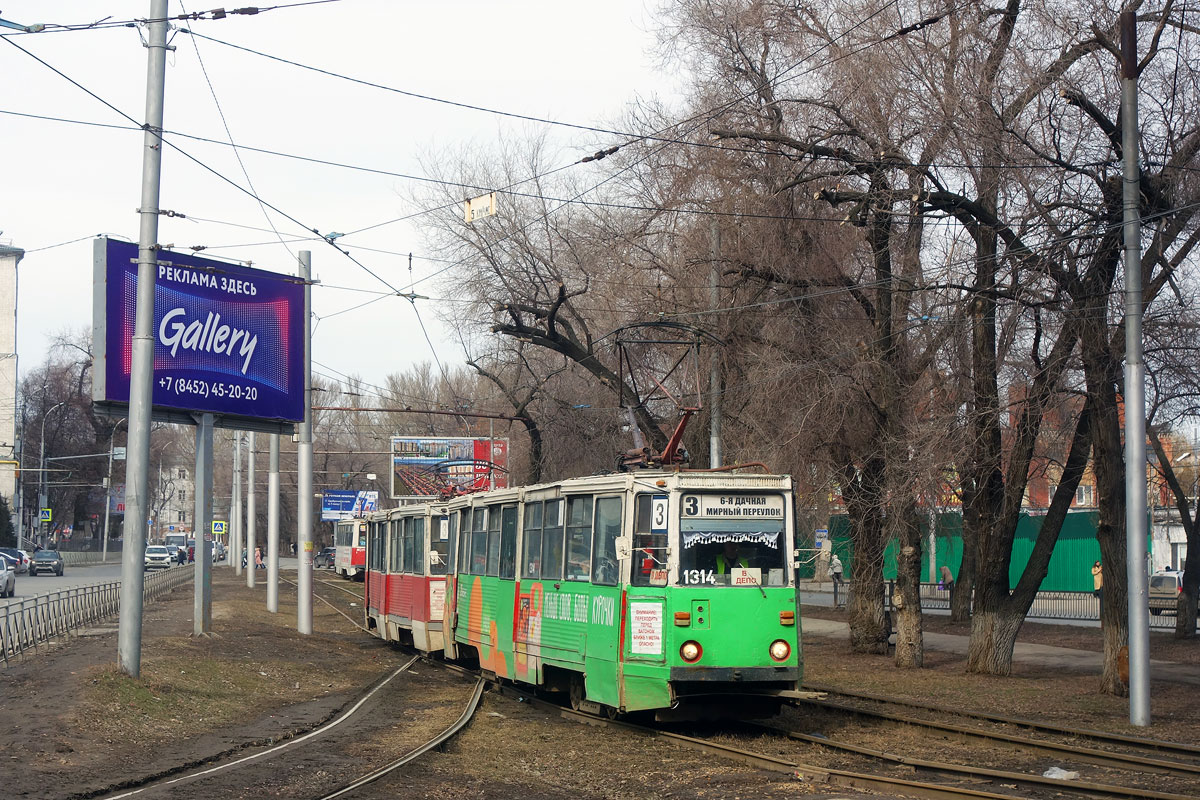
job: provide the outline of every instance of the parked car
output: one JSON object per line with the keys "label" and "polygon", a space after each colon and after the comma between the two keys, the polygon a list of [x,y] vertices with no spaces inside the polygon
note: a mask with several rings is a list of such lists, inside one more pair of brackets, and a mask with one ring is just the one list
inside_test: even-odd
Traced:
{"label": "parked car", "polygon": [[1179,570],[1166,570],[1150,575],[1148,602],[1151,614],[1159,615],[1164,611],[1175,614],[1178,604],[1178,596],[1182,589],[1183,577],[1183,572]]}
{"label": "parked car", "polygon": [[8,547],[0,547],[0,554],[7,556],[14,561],[17,574],[23,574],[28,572],[30,559],[27,553],[20,549]]}
{"label": "parked car", "polygon": [[64,561],[61,555],[55,550],[42,549],[35,552],[29,566],[29,574],[33,576],[45,572],[51,572],[60,577],[64,574]]}
{"label": "parked car", "polygon": [[0,552],[0,597],[5,597],[12,598],[15,594],[16,571],[14,560],[2,552]]}
{"label": "parked car", "polygon": [[314,558],[314,567],[318,568],[322,567],[333,568],[335,563],[336,547],[327,547],[320,550]]}
{"label": "parked car", "polygon": [[158,545],[151,545],[146,548],[144,559],[144,570],[157,569],[165,569],[170,568],[178,553],[177,548]]}

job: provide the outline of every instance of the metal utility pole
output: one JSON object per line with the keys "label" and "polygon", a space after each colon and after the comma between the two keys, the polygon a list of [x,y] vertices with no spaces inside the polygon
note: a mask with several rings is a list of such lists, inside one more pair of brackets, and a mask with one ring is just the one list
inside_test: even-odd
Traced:
{"label": "metal utility pole", "polygon": [[126,418],[121,418],[116,424],[110,436],[110,445],[107,476],[105,485],[106,491],[106,505],[103,532],[102,555],[102,562],[107,562],[107,544],[109,536],[109,527],[111,514],[112,496],[112,475],[114,455],[115,435],[120,424],[127,421]]}
{"label": "metal utility pole", "polygon": [[41,426],[41,435],[39,465],[39,516],[38,531],[39,535],[36,544],[45,546],[48,534],[49,523],[44,523],[41,519],[41,509],[48,507],[48,495],[45,460],[45,427],[47,419],[52,412],[66,403],[66,401],[61,401],[44,413]]}
{"label": "metal utility pole", "polygon": [[194,578],[194,607],[193,616],[195,636],[210,635],[212,630],[212,554],[214,545],[212,539],[213,438],[214,414],[204,413],[199,417],[195,438],[195,449],[196,453],[194,495],[194,523],[196,572]]}
{"label": "metal utility pole", "polygon": [[279,434],[270,434],[270,441],[268,483],[267,520],[267,610],[272,613],[278,613],[279,544],[279,456],[280,438]]}
{"label": "metal utility pole", "polygon": [[300,426],[298,449],[297,504],[298,589],[297,612],[297,631],[302,634],[312,634],[313,543],[312,538],[313,475],[311,349],[311,251],[301,250],[299,254],[299,264],[300,276],[304,283],[303,339],[304,343],[303,373],[304,379],[304,419]]}
{"label": "metal utility pole", "polygon": [[1122,90],[1121,107],[1124,172],[1123,190],[1126,360],[1125,369],[1125,484],[1127,501],[1126,526],[1130,686],[1129,691],[1129,717],[1132,726],[1150,725],[1148,587],[1146,568],[1147,502],[1146,472],[1145,373],[1142,343],[1142,285],[1140,208],[1136,17],[1134,11],[1123,11],[1120,16]]}
{"label": "metal utility pole", "polygon": [[257,560],[255,559],[256,539],[256,509],[255,486],[255,433],[250,431],[248,441],[248,470],[246,491],[247,495],[247,533],[246,537],[247,569],[246,581],[248,588],[254,588],[256,581]]}
{"label": "metal utility pole", "polygon": [[129,429],[127,447],[126,511],[123,528],[122,582],[120,597],[118,664],[121,670],[133,677],[140,677],[141,635],[144,581],[144,554],[149,503],[148,495],[153,372],[154,318],[154,292],[157,261],[159,202],[164,101],[168,0],[151,0],[146,45],[148,49],[141,198],[138,210],[140,218],[138,270],[129,398]]}
{"label": "metal utility pole", "polygon": [[231,535],[234,543],[233,550],[235,574],[242,575],[243,546],[241,472],[242,459],[241,454],[242,433],[235,430],[233,444],[233,481],[231,503]]}
{"label": "metal utility pole", "polygon": [[[710,468],[721,467],[723,458],[721,439],[722,434],[720,358],[717,349],[713,346],[710,358],[709,412],[710,416]],[[719,306],[720,300],[718,260],[720,253],[720,230],[714,221],[711,231],[710,308],[715,311]]]}

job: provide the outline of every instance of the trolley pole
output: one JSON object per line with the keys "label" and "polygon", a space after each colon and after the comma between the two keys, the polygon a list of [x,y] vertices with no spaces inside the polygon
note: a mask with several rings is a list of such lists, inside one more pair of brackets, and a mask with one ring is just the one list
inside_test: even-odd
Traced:
{"label": "trolley pole", "polygon": [[280,438],[279,434],[270,434],[270,441],[268,483],[267,518],[267,610],[272,613],[278,613],[279,544],[279,456]]}
{"label": "trolley pole", "polygon": [[1126,361],[1125,370],[1125,411],[1126,567],[1128,586],[1129,716],[1131,725],[1147,727],[1150,723],[1148,580],[1146,570],[1147,502],[1146,470],[1145,371],[1142,344],[1142,284],[1140,208],[1136,17],[1133,11],[1123,11],[1119,17],[1121,52],[1122,82],[1121,110],[1124,171],[1123,190]]}
{"label": "trolley pole", "polygon": [[211,635],[212,625],[211,599],[212,595],[212,554],[214,545],[212,539],[213,441],[214,414],[204,413],[199,416],[195,437],[196,462],[195,466],[194,507],[195,569],[194,585],[193,636]]}
{"label": "trolley pole", "polygon": [[153,326],[161,168],[161,135],[164,115],[165,73],[168,1],[151,0],[146,45],[148,49],[141,196],[138,211],[140,218],[138,269],[136,287],[135,327],[131,344],[131,367],[127,453],[127,504],[123,527],[122,577],[120,596],[118,651],[118,668],[132,677],[140,677],[140,667],[144,580],[144,555],[149,504],[150,429],[152,402],[154,332]]}
{"label": "trolley pole", "polygon": [[312,534],[313,482],[312,409],[311,382],[311,251],[301,250],[299,254],[300,276],[304,283],[303,339],[304,343],[303,373],[304,377],[304,419],[300,427],[298,449],[297,530],[298,560],[298,574],[297,631],[302,634],[312,634],[313,547]]}
{"label": "trolley pole", "polygon": [[255,551],[257,546],[256,535],[255,463],[255,434],[252,430],[248,436],[248,456],[247,497],[247,533],[246,537],[247,569],[246,582],[248,588],[254,588],[256,583],[257,562],[255,558]]}
{"label": "trolley pole", "polygon": [[[720,357],[716,348],[712,346],[710,357],[709,395],[710,431],[710,468],[722,467],[723,456],[722,449],[721,385],[720,368]],[[720,296],[718,261],[720,253],[720,230],[714,221],[711,230],[711,252],[712,260],[710,274],[710,308],[715,311],[719,306]]]}

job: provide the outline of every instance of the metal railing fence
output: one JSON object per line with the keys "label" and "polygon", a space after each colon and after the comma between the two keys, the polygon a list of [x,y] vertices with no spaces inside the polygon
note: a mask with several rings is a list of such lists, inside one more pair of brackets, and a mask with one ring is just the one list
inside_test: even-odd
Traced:
{"label": "metal railing fence", "polygon": [[[1099,600],[1090,592],[1068,591],[1039,591],[1026,616],[1027,620],[1040,621],[1053,620],[1086,621],[1099,619]],[[950,591],[936,583],[922,583],[920,587],[921,605],[923,610],[950,610]],[[1176,627],[1174,612],[1165,612],[1160,615],[1149,615],[1149,624],[1152,629],[1172,630]],[[840,589],[839,605],[846,605],[852,595],[851,584],[847,580]],[[889,582],[880,589],[886,602],[890,601],[894,582]]]}
{"label": "metal railing fence", "polygon": [[[105,583],[54,591],[0,605],[0,657],[6,667],[13,659],[57,637],[67,635],[83,627],[97,623],[119,614],[121,581]],[[158,599],[193,579],[194,565],[175,567],[145,576],[143,597],[146,603]]]}

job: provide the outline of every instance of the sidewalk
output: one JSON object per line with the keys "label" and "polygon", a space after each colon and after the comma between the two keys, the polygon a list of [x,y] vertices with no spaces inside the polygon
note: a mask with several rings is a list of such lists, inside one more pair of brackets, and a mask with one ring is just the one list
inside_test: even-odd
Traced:
{"label": "sidewalk", "polygon": [[[1013,659],[1015,664],[1026,664],[1081,673],[1099,674],[1103,666],[1103,653],[1019,642],[1014,647]],[[1150,660],[1151,680],[1172,682],[1200,686],[1200,670],[1193,666],[1164,661]],[[846,639],[849,635],[848,623],[811,617],[802,619],[802,630],[805,636]],[[925,647],[934,650],[952,653],[963,657],[967,656],[969,640],[967,636],[925,632],[923,638]]]}

